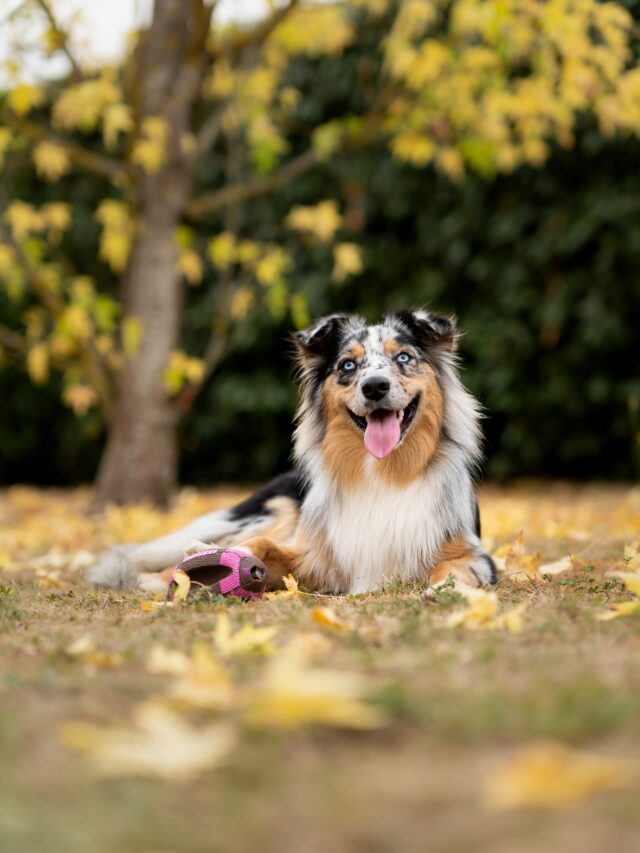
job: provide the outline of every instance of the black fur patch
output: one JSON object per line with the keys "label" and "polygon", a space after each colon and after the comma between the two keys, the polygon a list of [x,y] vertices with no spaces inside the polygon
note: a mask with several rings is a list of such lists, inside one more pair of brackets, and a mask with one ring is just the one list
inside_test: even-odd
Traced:
{"label": "black fur patch", "polygon": [[301,505],[307,490],[303,479],[297,471],[293,470],[275,478],[260,488],[246,500],[238,504],[230,510],[230,516],[233,521],[238,521],[246,518],[267,515],[266,502],[275,497],[287,497]]}

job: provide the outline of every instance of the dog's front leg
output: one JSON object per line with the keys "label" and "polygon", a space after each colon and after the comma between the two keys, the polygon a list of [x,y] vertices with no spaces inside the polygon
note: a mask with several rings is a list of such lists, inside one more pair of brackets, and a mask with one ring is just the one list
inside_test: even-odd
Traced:
{"label": "dog's front leg", "polygon": [[447,541],[442,547],[437,564],[430,571],[428,581],[430,587],[442,585],[452,576],[455,583],[475,587],[496,583],[496,569],[493,560],[483,548],[477,536],[470,534],[462,534]]}
{"label": "dog's front leg", "polygon": [[285,589],[283,578],[290,574],[297,575],[301,560],[301,552],[296,548],[276,543],[266,537],[258,536],[240,543],[235,547],[244,549],[263,562],[267,569],[267,590]]}

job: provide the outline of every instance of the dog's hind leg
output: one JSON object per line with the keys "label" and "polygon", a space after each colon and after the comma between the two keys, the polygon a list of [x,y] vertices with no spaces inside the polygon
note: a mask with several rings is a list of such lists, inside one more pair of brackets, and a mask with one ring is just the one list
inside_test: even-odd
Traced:
{"label": "dog's hind leg", "polygon": [[85,578],[88,583],[99,586],[118,588],[131,588],[138,585],[140,575],[144,573],[157,572],[174,565],[182,559],[186,548],[192,541],[197,540],[208,544],[230,539],[239,534],[244,525],[235,518],[231,509],[202,515],[192,523],[177,531],[143,544],[118,546],[106,552],[99,561],[87,571]]}

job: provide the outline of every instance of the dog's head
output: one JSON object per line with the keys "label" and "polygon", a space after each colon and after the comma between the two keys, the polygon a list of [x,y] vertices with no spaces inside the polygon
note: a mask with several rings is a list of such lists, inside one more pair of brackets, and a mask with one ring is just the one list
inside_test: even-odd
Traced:
{"label": "dog's head", "polygon": [[446,359],[450,364],[457,337],[454,319],[415,309],[391,314],[379,325],[368,325],[360,316],[339,314],[324,318],[296,336],[297,346],[305,384],[305,410],[321,413],[324,426],[323,445],[327,451],[334,445],[336,454],[344,454],[356,449],[366,451],[379,460],[411,454],[420,456],[433,451],[442,423],[443,395],[438,379],[439,367]]}

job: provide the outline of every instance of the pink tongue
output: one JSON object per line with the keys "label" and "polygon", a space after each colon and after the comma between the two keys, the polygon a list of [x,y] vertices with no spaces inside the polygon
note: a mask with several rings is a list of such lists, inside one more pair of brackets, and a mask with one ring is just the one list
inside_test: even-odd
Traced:
{"label": "pink tongue", "polygon": [[395,412],[378,410],[369,416],[364,437],[364,444],[368,451],[376,458],[383,459],[387,457],[397,445],[401,436],[400,422]]}

